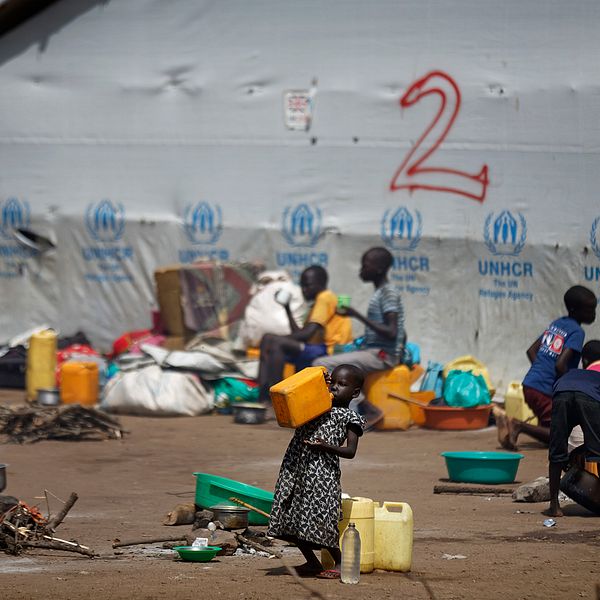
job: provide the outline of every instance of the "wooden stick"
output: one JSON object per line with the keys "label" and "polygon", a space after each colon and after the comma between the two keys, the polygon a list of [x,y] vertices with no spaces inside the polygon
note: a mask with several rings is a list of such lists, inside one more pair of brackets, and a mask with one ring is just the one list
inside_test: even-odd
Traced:
{"label": "wooden stick", "polygon": [[64,519],[78,498],[78,495],[74,492],[72,492],[61,510],[57,513],[58,514],[47,522],[46,529],[53,532]]}
{"label": "wooden stick", "polygon": [[240,534],[236,533],[235,536],[238,541],[255,549],[262,552],[267,553],[277,558],[283,558],[280,552],[276,550],[266,547],[258,543],[248,539]]}
{"label": "wooden stick", "polygon": [[122,541],[118,539],[113,540],[112,547],[115,548],[129,546],[149,544],[163,542],[181,541],[186,539],[186,535],[184,534],[177,536],[164,536],[157,538],[151,538],[130,540]]}
{"label": "wooden stick", "polygon": [[400,400],[423,407],[429,407],[429,404],[410,398],[395,393],[389,392],[388,393],[388,397],[392,397],[391,398]]}
{"label": "wooden stick", "polygon": [[441,485],[434,485],[433,492],[435,494],[467,494],[476,495],[480,494],[485,495],[512,495],[515,488],[486,486],[477,486],[459,485],[455,486],[451,485]]}
{"label": "wooden stick", "polygon": [[247,503],[235,497],[230,497],[229,500],[233,502],[237,503],[251,510],[268,518],[270,518],[270,514]]}
{"label": "wooden stick", "polygon": [[25,540],[19,541],[19,544],[23,546],[38,548],[67,551],[79,553],[93,558],[95,554],[91,549],[72,543],[67,543],[54,539],[44,539],[42,540]]}

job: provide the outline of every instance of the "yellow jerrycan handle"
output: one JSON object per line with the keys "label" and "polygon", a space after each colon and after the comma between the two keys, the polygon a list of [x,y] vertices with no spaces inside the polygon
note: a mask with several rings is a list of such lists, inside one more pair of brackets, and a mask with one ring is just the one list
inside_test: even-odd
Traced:
{"label": "yellow jerrycan handle", "polygon": [[408,519],[410,519],[412,515],[412,509],[408,503],[402,502],[384,501],[381,508],[386,510],[387,512],[398,513],[404,513],[404,516]]}

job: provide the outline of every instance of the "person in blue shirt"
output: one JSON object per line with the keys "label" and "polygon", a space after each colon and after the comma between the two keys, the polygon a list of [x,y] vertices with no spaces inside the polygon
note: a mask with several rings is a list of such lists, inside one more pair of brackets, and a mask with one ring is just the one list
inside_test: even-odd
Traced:
{"label": "person in blue shirt", "polygon": [[564,301],[568,315],[552,321],[548,327],[527,351],[531,366],[522,383],[525,401],[538,419],[538,426],[529,423],[508,418],[500,409],[494,411],[498,428],[498,439],[502,447],[516,451],[518,436],[522,433],[548,444],[550,436],[553,386],[557,379],[571,369],[578,367],[585,335],[581,325],[594,323],[596,314],[597,298],[590,289],[577,285],[568,289],[564,296]]}
{"label": "person in blue shirt", "polygon": [[[592,340],[585,344],[582,351],[582,369],[573,369],[558,379],[554,387],[549,446],[549,472],[550,504],[545,514],[556,517],[563,516],[558,500],[561,472],[584,455],[587,462],[600,462],[600,340]],[[568,439],[575,425],[580,425],[583,431],[584,441],[583,445],[568,454]]]}

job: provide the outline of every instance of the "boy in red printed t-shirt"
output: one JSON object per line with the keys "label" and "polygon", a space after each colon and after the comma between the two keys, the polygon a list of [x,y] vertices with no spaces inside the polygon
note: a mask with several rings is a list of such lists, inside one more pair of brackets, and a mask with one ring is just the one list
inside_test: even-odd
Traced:
{"label": "boy in red printed t-shirt", "polygon": [[550,427],[552,408],[552,390],[557,379],[571,369],[578,367],[585,335],[581,325],[594,323],[596,313],[597,299],[593,292],[587,288],[577,285],[568,289],[564,296],[564,302],[569,314],[552,322],[545,331],[531,346],[527,351],[531,366],[523,381],[523,389],[525,401],[538,419],[539,425],[535,426],[528,423],[508,418],[501,409],[494,409],[498,431],[498,438],[502,447],[513,450],[517,449],[516,441],[521,432],[547,444],[550,438]]}

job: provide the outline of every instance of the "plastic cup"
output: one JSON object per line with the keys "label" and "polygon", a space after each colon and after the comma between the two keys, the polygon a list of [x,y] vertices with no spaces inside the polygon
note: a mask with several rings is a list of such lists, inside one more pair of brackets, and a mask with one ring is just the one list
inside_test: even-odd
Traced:
{"label": "plastic cup", "polygon": [[337,304],[338,308],[347,308],[350,306],[351,302],[351,296],[347,295],[338,295],[338,302]]}

